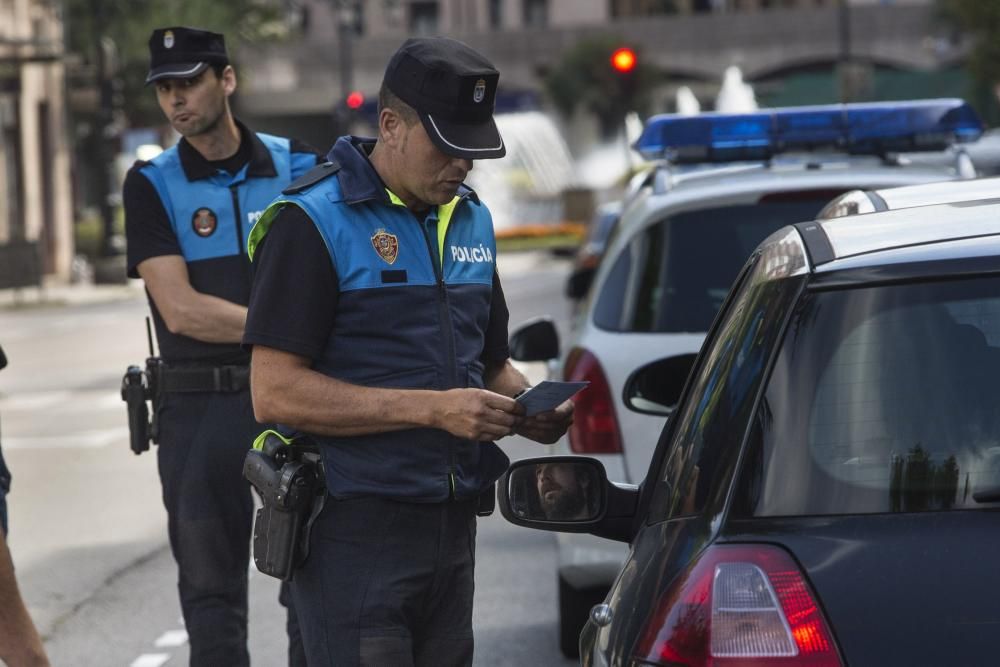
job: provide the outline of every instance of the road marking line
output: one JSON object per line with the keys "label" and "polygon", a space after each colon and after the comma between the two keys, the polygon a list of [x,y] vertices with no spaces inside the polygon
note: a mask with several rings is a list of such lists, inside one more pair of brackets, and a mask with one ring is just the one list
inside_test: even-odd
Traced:
{"label": "road marking line", "polygon": [[184,645],[188,640],[188,635],[185,629],[178,630],[173,630],[163,633],[153,644],[158,648],[176,647]]}
{"label": "road marking line", "polygon": [[169,653],[158,653],[154,654],[142,654],[130,664],[130,667],[160,667],[166,663],[171,657]]}
{"label": "road marking line", "polygon": [[0,405],[5,411],[9,410],[14,411],[22,410],[24,411],[44,409],[55,405],[68,403],[71,397],[71,392],[63,390],[56,390],[54,391],[46,391],[12,396],[3,400]]}
{"label": "road marking line", "polygon": [[113,442],[127,440],[129,434],[127,427],[114,427],[114,428],[86,431],[48,436],[14,436],[4,435],[3,444],[4,449],[10,450],[19,449],[57,449],[61,448],[78,449],[91,449],[105,447]]}
{"label": "road marking line", "polygon": [[99,399],[94,401],[97,407],[101,409],[122,409],[123,404],[123,400],[121,397],[120,391],[115,391],[106,394],[102,394]]}

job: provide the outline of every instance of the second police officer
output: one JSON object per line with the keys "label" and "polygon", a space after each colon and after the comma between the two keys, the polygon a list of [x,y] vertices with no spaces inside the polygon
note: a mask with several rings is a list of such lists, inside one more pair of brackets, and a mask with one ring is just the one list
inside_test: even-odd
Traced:
{"label": "second police officer", "polygon": [[501,158],[506,151],[492,116],[499,74],[482,55],[458,41],[445,38],[408,39],[389,61],[380,93],[377,138],[340,137],[324,164],[295,183],[267,210],[251,233],[250,250],[257,265],[244,342],[253,346],[253,400],[258,417],[309,435],[320,445],[329,496],[313,527],[310,553],[290,583],[310,665],[469,665],[473,656],[472,615],[477,501],[506,469],[509,460],[493,441],[515,432],[542,442],[555,442],[572,420],[572,402],[528,419],[513,397],[529,383],[510,363],[507,339],[508,312],[495,265],[496,249],[490,212],[464,181],[475,159]]}
{"label": "second police officer", "polygon": [[228,100],[238,84],[221,34],[193,28],[175,27],[154,30],[149,42],[151,64],[146,83],[154,86],[159,106],[181,140],[151,161],[137,163],[128,173],[124,187],[129,276],[144,279],[164,366],[160,382],[158,463],[172,552],[178,565],[180,602],[190,643],[191,665],[249,665],[247,645],[247,578],[253,506],[249,485],[242,476],[243,457],[259,428],[254,419],[249,391],[249,355],[240,348],[250,290],[250,267],[244,250],[251,225],[283,187],[318,163],[314,150],[293,140],[254,132],[233,117]]}

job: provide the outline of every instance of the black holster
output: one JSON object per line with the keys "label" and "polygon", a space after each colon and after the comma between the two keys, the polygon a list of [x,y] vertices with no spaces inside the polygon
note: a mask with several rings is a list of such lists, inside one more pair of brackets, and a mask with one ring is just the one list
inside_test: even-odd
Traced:
{"label": "black holster", "polygon": [[[161,377],[163,364],[159,357],[151,357],[146,360],[145,370],[135,365],[129,366],[122,379],[121,390],[122,400],[126,402],[129,428],[130,449],[137,455],[149,449],[150,443],[158,443],[158,414],[159,410]],[[147,405],[147,401],[151,402],[152,412]]]}
{"label": "black holster", "polygon": [[310,528],[322,509],[326,494],[322,468],[317,448],[299,444],[287,445],[277,435],[266,436],[262,450],[250,449],[244,463],[244,475],[261,496],[262,507],[257,510],[253,534],[253,555],[255,564],[262,573],[287,581],[292,580],[295,570],[308,557]]}

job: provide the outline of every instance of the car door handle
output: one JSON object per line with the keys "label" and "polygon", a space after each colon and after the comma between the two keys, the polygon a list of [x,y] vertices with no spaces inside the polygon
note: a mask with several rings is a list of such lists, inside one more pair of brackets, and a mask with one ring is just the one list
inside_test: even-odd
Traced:
{"label": "car door handle", "polygon": [[593,606],[590,612],[590,617],[594,624],[600,627],[605,627],[611,623],[613,616],[613,611],[610,605],[603,603]]}

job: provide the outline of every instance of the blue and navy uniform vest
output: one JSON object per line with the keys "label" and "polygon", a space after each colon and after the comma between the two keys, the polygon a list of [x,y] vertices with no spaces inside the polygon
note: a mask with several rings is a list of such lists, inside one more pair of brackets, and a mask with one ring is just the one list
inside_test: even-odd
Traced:
{"label": "blue and navy uniform vest", "polygon": [[[321,357],[314,360],[313,369],[346,382],[372,387],[442,390],[484,386],[484,366],[481,357],[489,319],[496,251],[491,215],[472,190],[463,187],[453,201],[430,212],[422,223],[384,186],[357,144],[364,140],[343,137],[335,145],[328,158],[341,166],[337,173],[293,194],[283,195],[270,206],[251,234],[250,256],[282,207],[292,204],[301,207],[313,221],[327,247],[340,284],[333,329]],[[423,428],[351,437],[312,436],[321,446],[329,491],[334,497],[383,496],[418,502],[434,502],[477,495],[500,477],[510,462],[494,443],[463,440],[442,430]]]}
{"label": "blue and navy uniform vest", "polygon": [[[316,165],[316,156],[310,153],[291,153],[289,139],[244,131],[244,140],[252,141],[251,158],[235,176],[223,170],[192,174],[190,165],[187,170],[177,144],[140,167],[140,173],[152,183],[163,205],[186,261],[191,284],[196,291],[242,305],[248,304],[250,289],[250,266],[245,250],[250,230],[270,202],[293,180]],[[169,362],[185,362],[246,363],[248,356],[238,343],[225,344],[209,343],[171,333],[150,299],[161,355]],[[198,172],[207,163],[199,159]]]}

